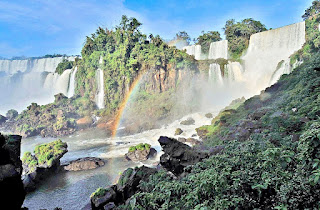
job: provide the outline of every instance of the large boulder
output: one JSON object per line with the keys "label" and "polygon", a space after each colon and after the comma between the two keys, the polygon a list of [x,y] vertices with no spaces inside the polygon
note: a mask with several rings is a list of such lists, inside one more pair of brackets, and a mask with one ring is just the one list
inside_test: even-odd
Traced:
{"label": "large boulder", "polygon": [[195,124],[195,120],[193,118],[189,117],[188,119],[180,122],[181,125],[194,125]]}
{"label": "large boulder", "polygon": [[177,128],[175,131],[175,135],[179,135],[183,133],[183,130],[181,128]]}
{"label": "large boulder", "polygon": [[2,207],[8,209],[21,209],[26,194],[21,179],[22,168],[22,164],[20,158],[20,152],[21,136],[13,136],[15,135],[8,136],[4,136],[0,134],[0,202]]}
{"label": "large boulder", "polygon": [[80,158],[76,160],[72,161],[64,167],[65,170],[70,171],[77,171],[94,169],[105,165],[105,163],[102,159],[93,157],[86,157],[84,158]]}
{"label": "large boulder", "polygon": [[67,144],[61,140],[57,140],[50,143],[40,145],[36,147],[34,151],[34,155],[29,152],[25,152],[22,159],[23,165],[23,182],[25,189],[29,192],[35,189],[37,184],[46,179],[60,170],[60,160],[67,151]]}
{"label": "large boulder", "polygon": [[195,149],[185,144],[180,142],[175,139],[163,136],[161,136],[158,140],[163,149],[164,154],[160,157],[160,164],[166,169],[170,171],[177,176],[183,173],[186,166],[193,165],[201,161],[201,160],[209,157],[209,153],[202,152]]}
{"label": "large boulder", "polygon": [[144,161],[155,156],[157,153],[157,151],[153,148],[151,148],[151,145],[147,144],[138,144],[140,145],[130,147],[128,153],[125,154],[125,157],[127,160],[137,162]]}

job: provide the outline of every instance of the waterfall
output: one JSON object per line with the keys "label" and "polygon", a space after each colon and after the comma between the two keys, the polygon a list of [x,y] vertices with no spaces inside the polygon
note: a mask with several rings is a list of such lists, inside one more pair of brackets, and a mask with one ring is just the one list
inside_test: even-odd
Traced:
{"label": "waterfall", "polygon": [[[244,76],[248,82],[246,83],[251,86],[249,87],[253,92],[253,94],[256,94],[270,85],[270,79],[273,83],[279,78],[273,79],[271,78],[274,77],[274,72],[277,68],[279,62],[283,60],[288,65],[290,55],[297,51],[302,47],[305,42],[305,22],[302,22],[276,29],[255,34],[251,36],[248,49],[246,55],[242,57],[244,62],[245,74]],[[281,71],[283,72],[286,67],[284,66]]]}
{"label": "waterfall", "polygon": [[228,59],[228,41],[226,40],[221,40],[223,41],[212,42],[210,45],[208,59],[216,59],[221,58]]}
{"label": "waterfall", "polygon": [[210,64],[209,68],[209,72],[208,74],[210,83],[211,83],[215,85],[222,86],[224,83],[221,71],[221,69],[219,64],[213,63],[214,64]]}
{"label": "waterfall", "polygon": [[[61,75],[54,73],[58,64],[63,60],[63,57],[56,57],[54,58],[28,59],[22,60],[0,60],[0,98],[6,99],[0,103],[0,113],[4,115],[8,109],[15,109],[19,111],[24,109],[33,102],[40,104],[47,104],[54,101],[54,94],[61,92],[66,95],[68,94],[69,81],[71,70],[67,70]],[[76,57],[64,57],[69,60],[74,60]]]}
{"label": "waterfall", "polygon": [[68,92],[68,96],[69,98],[73,96],[74,96],[75,88],[75,76],[77,71],[77,67],[76,66],[72,73],[70,77],[69,86]]}
{"label": "waterfall", "polygon": [[239,82],[243,81],[243,73],[244,71],[242,65],[238,62],[230,62],[229,60],[228,64],[225,65],[225,74],[224,76],[229,83],[235,82]]}
{"label": "waterfall", "polygon": [[202,45],[193,45],[189,46],[183,47],[183,50],[186,50],[186,53],[190,55],[193,55],[194,56],[196,60],[200,60],[202,59],[201,46]]}
{"label": "waterfall", "polygon": [[70,79],[71,69],[67,69],[69,70],[65,70],[62,74],[58,76],[55,84],[54,85],[54,95],[59,93],[63,93],[66,97],[68,95],[68,91],[69,83]]}
{"label": "waterfall", "polygon": [[[96,73],[96,78],[98,90],[95,98],[96,104],[99,109],[103,109],[105,107],[104,100],[104,79],[103,70],[100,68],[99,67]],[[103,61],[102,58],[103,57],[100,57],[99,64],[101,65]]]}

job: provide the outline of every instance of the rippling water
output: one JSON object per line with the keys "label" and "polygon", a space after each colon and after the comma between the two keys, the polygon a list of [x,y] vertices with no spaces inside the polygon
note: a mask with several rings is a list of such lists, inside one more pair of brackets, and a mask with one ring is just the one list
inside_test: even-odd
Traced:
{"label": "rippling water", "polygon": [[[102,167],[93,170],[73,172],[61,172],[50,177],[37,188],[37,190],[28,194],[23,205],[31,210],[36,209],[53,209],[57,207],[64,209],[81,209],[90,202],[90,196],[97,188],[109,186],[117,181],[119,174],[127,168],[142,165],[142,163],[137,163],[129,162],[124,159],[124,155],[130,146],[135,145],[141,142],[151,144],[158,152],[157,157],[144,163],[146,165],[152,165],[159,160],[161,153],[161,148],[157,140],[161,135],[174,137],[175,129],[179,127],[184,131],[179,137],[183,137],[187,138],[196,133],[195,128],[206,124],[210,124],[211,119],[204,117],[204,113],[194,113],[161,128],[147,131],[138,134],[127,136],[117,137],[113,139],[107,138],[104,131],[95,129],[79,132],[77,134],[66,137],[60,138],[68,144],[68,151],[61,160],[62,164],[75,159],[88,156],[101,158],[105,160],[106,164]],[[36,137],[22,140],[21,155],[26,151],[33,151],[35,147],[40,144],[50,142],[57,138],[46,138]],[[188,118],[192,117],[196,120],[195,125],[180,125],[180,121]]]}

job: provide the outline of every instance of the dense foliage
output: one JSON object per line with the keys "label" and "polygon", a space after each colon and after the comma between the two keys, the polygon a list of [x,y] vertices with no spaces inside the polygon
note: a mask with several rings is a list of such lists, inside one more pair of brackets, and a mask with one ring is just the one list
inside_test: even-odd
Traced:
{"label": "dense foliage", "polygon": [[8,119],[13,119],[17,117],[18,116],[18,112],[16,110],[12,109],[11,109],[7,111],[6,116]]}
{"label": "dense foliage", "polygon": [[152,69],[159,72],[161,69],[168,71],[169,67],[179,69],[187,68],[194,69],[196,64],[193,58],[185,53],[173,47],[169,47],[159,36],[150,35],[148,41],[146,36],[139,31],[140,22],[136,19],[123,16],[120,24],[112,30],[100,28],[90,37],[87,37],[82,52],[82,59],[79,63],[77,75],[77,83],[76,92],[92,100],[94,99],[97,88],[95,81],[96,71],[99,67],[103,70],[104,74],[105,102],[107,112],[113,112],[118,108],[126,92],[137,76],[143,72]]}
{"label": "dense foliage", "polygon": [[68,69],[72,69],[74,64],[74,62],[72,61],[66,60],[68,59],[63,59],[62,62],[60,62],[56,68],[56,71],[55,72],[61,75],[64,71]]}
{"label": "dense foliage", "polygon": [[307,9],[306,9],[304,14],[302,16],[303,20],[307,20],[307,19],[312,17],[320,12],[320,1],[318,0],[314,0],[316,1],[313,1],[311,6]]}
{"label": "dense foliage", "polygon": [[222,153],[212,156],[204,161],[188,168],[189,174],[181,179],[172,179],[165,171],[161,171],[150,177],[148,182],[140,183],[140,192],[133,196],[127,205],[120,208],[155,209],[286,209],[320,209],[320,143],[320,70],[320,53],[313,56],[289,75],[283,75],[279,81],[260,95],[247,100],[241,105],[227,110],[212,122],[216,130],[211,132],[206,141],[206,145],[217,145],[217,142],[225,147]]}
{"label": "dense foliage", "polygon": [[210,48],[210,44],[213,42],[219,41],[222,40],[219,32],[217,31],[209,31],[205,33],[203,30],[202,33],[196,40],[196,44],[197,44],[201,45],[201,49],[204,54],[208,54]]}
{"label": "dense foliage", "polygon": [[225,25],[224,30],[228,44],[229,50],[231,54],[232,58],[237,59],[240,57],[247,48],[249,44],[249,40],[251,35],[257,33],[267,30],[265,26],[259,21],[257,21],[251,18],[249,18],[241,21],[242,22],[237,22],[233,19],[227,21]]}
{"label": "dense foliage", "polygon": [[59,139],[50,143],[44,144],[42,144],[36,147],[34,151],[34,155],[33,155],[29,152],[25,152],[22,158],[22,161],[24,165],[28,166],[29,170],[31,170],[30,172],[34,171],[35,170],[37,166],[46,165],[47,167],[51,167],[55,161],[61,158],[63,154],[67,153],[67,144]]}
{"label": "dense foliage", "polygon": [[290,61],[291,65],[298,61],[302,61],[310,58],[314,53],[318,53],[320,48],[320,33],[319,29],[320,17],[319,13],[314,15],[305,20],[306,28],[306,41],[303,47],[298,51],[291,56],[291,60]]}
{"label": "dense foliage", "polygon": [[191,39],[187,32],[183,31],[179,32],[176,34],[176,39],[179,40],[185,40],[187,44],[190,44]]}
{"label": "dense foliage", "polygon": [[142,150],[140,151],[145,150],[149,150],[151,147],[151,145],[146,143],[144,144],[145,143],[141,143],[135,146],[131,146],[128,151],[130,152],[134,152],[136,150]]}

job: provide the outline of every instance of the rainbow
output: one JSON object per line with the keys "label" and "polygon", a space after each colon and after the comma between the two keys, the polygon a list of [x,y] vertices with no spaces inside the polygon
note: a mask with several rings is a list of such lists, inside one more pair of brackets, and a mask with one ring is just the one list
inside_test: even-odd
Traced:
{"label": "rainbow", "polygon": [[112,138],[116,137],[118,128],[124,111],[131,96],[135,89],[137,88],[141,78],[142,78],[143,72],[137,76],[131,84],[129,90],[126,94],[120,105],[116,115],[115,118],[111,131],[112,133]]}

